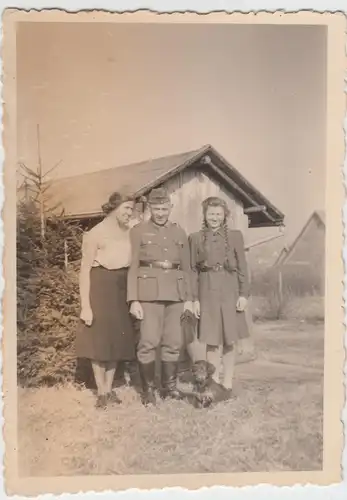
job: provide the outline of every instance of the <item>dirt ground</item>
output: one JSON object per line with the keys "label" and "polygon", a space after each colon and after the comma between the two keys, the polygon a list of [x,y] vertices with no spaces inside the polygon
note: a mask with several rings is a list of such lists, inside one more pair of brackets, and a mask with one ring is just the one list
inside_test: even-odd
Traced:
{"label": "dirt ground", "polygon": [[124,404],[102,413],[94,409],[94,397],[90,390],[79,390],[72,386],[35,389],[18,389],[20,475],[26,476],[41,476],[107,474],[249,472],[262,471],[317,470],[322,469],[323,371],[323,354],[324,350],[323,323],[289,322],[260,322],[254,325],[254,339],[258,356],[255,361],[237,365],[235,384],[236,399],[210,409],[198,410],[184,402],[162,402],[156,409],[145,409],[132,388],[124,387],[117,390]]}

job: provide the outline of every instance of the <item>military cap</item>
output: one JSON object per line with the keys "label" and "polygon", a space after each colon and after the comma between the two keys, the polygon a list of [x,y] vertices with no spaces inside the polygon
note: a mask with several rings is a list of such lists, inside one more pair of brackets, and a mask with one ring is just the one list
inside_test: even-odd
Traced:
{"label": "military cap", "polygon": [[170,202],[170,198],[166,189],[162,187],[154,189],[150,192],[148,199],[148,203],[151,204],[161,204],[168,203]]}

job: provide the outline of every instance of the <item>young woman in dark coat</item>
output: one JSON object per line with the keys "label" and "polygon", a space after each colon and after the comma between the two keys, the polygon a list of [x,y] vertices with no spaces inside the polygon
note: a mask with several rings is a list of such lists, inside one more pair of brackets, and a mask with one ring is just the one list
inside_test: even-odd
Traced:
{"label": "young woman in dark coat", "polygon": [[[225,201],[217,197],[209,197],[202,203],[203,215],[203,228],[190,236],[191,265],[193,274],[194,311],[199,320],[199,340],[207,346],[206,358],[215,368],[213,378],[216,383],[221,383],[231,397],[236,353],[236,347],[238,340],[249,336],[245,313],[249,291],[249,285],[247,265],[245,255],[243,235],[240,230],[231,230],[228,226],[229,210]],[[222,361],[224,375],[222,381],[220,376]]]}

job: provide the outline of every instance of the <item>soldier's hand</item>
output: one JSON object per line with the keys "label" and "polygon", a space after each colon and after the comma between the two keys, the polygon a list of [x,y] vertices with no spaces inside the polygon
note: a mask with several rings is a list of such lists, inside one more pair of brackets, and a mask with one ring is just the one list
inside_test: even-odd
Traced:
{"label": "soldier's hand", "polygon": [[195,301],[193,304],[193,310],[194,314],[198,320],[200,317],[200,303],[199,301]]}
{"label": "soldier's hand", "polygon": [[238,312],[242,312],[245,311],[246,307],[247,307],[248,301],[246,297],[244,297],[240,296],[237,302],[236,308]]}
{"label": "soldier's hand", "polygon": [[93,313],[91,307],[83,307],[80,314],[80,318],[86,325],[87,326],[91,326],[91,325],[93,321]]}
{"label": "soldier's hand", "polygon": [[142,320],[144,316],[143,309],[139,301],[133,301],[130,307],[130,312],[136,319],[141,320]]}

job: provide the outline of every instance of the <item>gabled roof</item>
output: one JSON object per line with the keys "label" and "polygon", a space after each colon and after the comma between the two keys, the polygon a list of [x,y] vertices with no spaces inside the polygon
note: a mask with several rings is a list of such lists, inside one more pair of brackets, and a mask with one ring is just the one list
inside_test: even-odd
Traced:
{"label": "gabled roof", "polygon": [[325,210],[315,210],[311,215],[292,244],[288,247],[283,248],[277,260],[274,265],[276,266],[285,264],[285,263],[289,258],[297,244],[306,231],[312,221],[316,219],[325,226]]}
{"label": "gabled roof", "polygon": [[[60,202],[67,218],[79,218],[96,217],[101,215],[101,206],[108,198],[111,193],[118,190],[133,193],[136,197],[145,196],[151,189],[160,185],[176,174],[192,166],[210,174],[219,179],[230,192],[234,193],[243,203],[245,208],[263,207],[262,211],[255,211],[249,214],[250,227],[272,226],[283,224],[284,215],[233,167],[211,146],[207,145],[197,150],[149,160],[138,163],[56,180],[52,185],[49,191],[52,198],[52,203]],[[208,156],[207,161],[203,160]]]}

